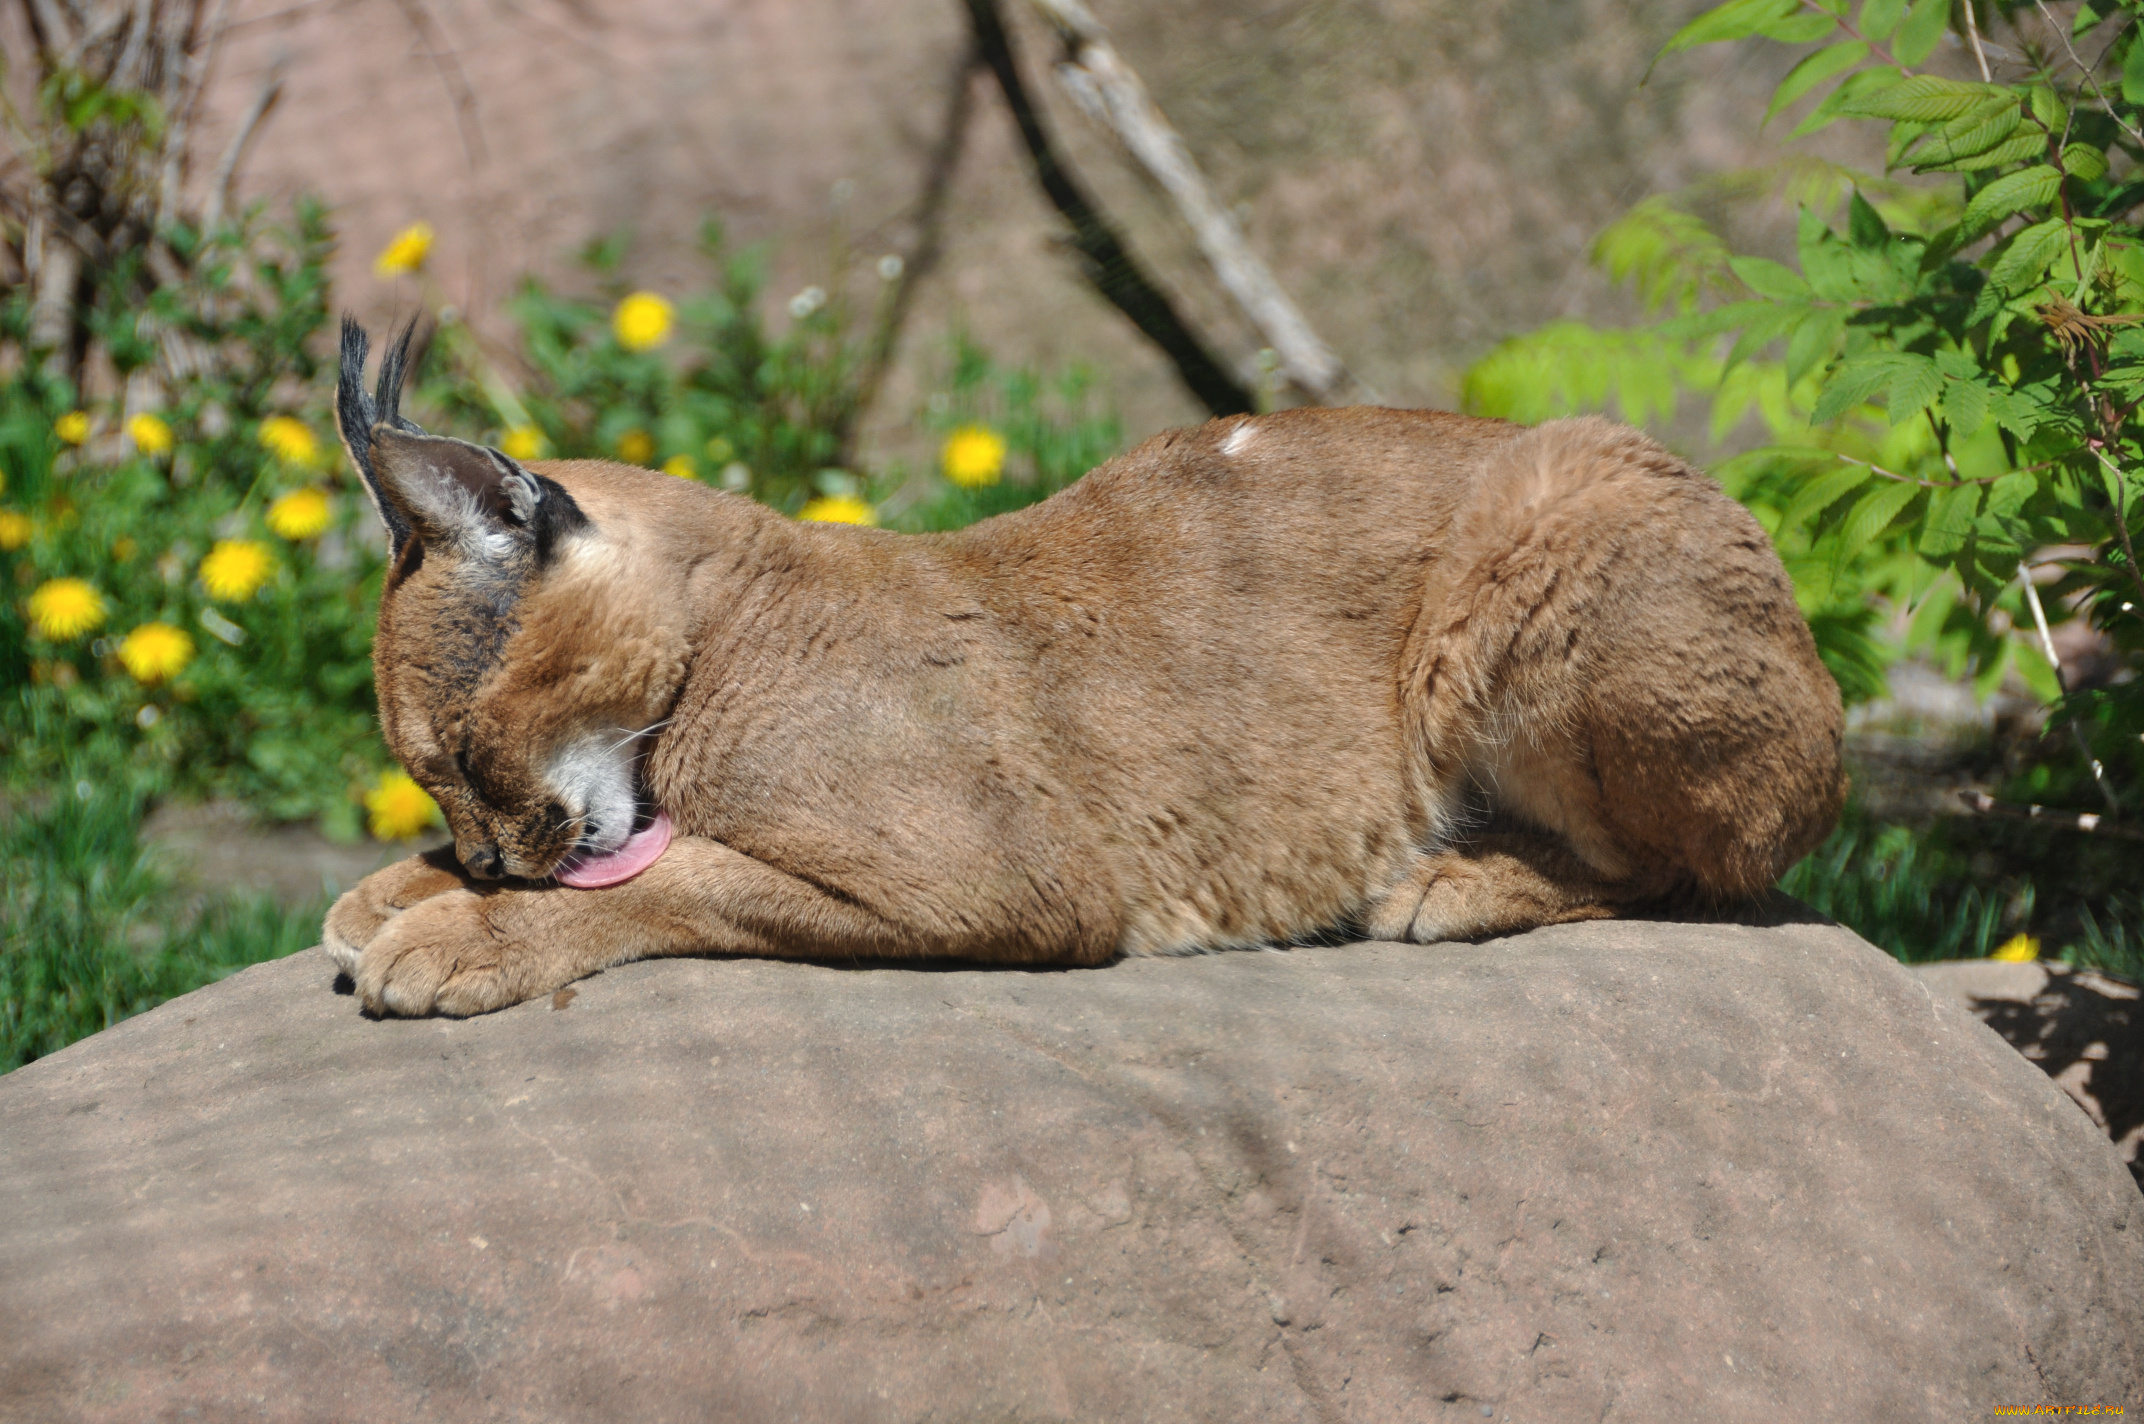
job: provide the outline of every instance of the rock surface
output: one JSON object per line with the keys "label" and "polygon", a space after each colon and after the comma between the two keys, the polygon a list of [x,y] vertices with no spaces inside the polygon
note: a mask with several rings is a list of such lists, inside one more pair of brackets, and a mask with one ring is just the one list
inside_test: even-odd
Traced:
{"label": "rock surface", "polygon": [[2107,975],[2053,962],[2019,963],[1971,959],[1914,966],[1915,975],[1939,991],[1952,996],[2052,1078],[2111,1139],[2144,1188],[2144,1015],[2139,988]]}
{"label": "rock surface", "polygon": [[479,1021],[367,1021],[312,954],[255,968],[0,1078],[0,1413],[12,1420],[1528,1420],[1973,1419],[2002,1404],[2144,1405],[2144,1201],[2109,1142],[2047,1078],[1962,1009],[1844,930],[1812,923],[1726,926],[1624,922],[1555,928],[1475,947],[1360,945],[1038,972],[841,968],[742,960],[639,963]]}

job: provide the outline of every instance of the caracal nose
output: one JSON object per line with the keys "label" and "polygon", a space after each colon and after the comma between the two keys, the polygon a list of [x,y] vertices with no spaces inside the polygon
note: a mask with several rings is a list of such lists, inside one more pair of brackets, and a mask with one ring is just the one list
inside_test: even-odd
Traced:
{"label": "caracal nose", "polygon": [[488,843],[456,843],[456,854],[464,869],[475,878],[489,880],[501,878],[503,871],[502,855],[496,846]]}

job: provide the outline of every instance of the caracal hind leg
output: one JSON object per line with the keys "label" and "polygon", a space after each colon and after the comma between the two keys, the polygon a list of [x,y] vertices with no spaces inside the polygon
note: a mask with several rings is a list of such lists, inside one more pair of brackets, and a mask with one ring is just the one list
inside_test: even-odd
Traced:
{"label": "caracal hind leg", "polygon": [[469,885],[450,849],[442,847],[395,863],[369,875],[335,901],[324,920],[322,948],[343,972],[354,976],[363,951],[385,925],[407,909],[427,899]]}
{"label": "caracal hind leg", "polygon": [[1632,902],[1646,898],[1636,884],[1604,878],[1555,837],[1538,833],[1491,833],[1417,856],[1403,876],[1365,914],[1364,929],[1370,938],[1422,943],[1487,937],[1553,923],[1614,917]]}

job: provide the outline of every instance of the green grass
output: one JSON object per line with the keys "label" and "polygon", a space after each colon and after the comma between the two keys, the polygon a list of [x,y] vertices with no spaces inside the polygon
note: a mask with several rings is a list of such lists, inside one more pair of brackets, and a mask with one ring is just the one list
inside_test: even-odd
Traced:
{"label": "green grass", "polygon": [[76,782],[40,808],[16,808],[0,829],[0,1072],[8,1071],[155,1005],[261,961],[282,957],[315,943],[324,904],[289,911],[267,897],[226,894],[190,905],[145,855],[138,834],[142,807],[126,796],[101,793],[87,782]]}
{"label": "green grass", "polygon": [[2144,896],[2109,891],[2110,868],[2118,863],[2107,844],[2078,845],[2052,838],[2073,834],[2036,826],[2022,829],[1958,819],[1927,827],[1877,821],[1851,803],[1832,837],[1783,877],[1782,888],[1907,963],[1985,957],[2016,933],[2031,933],[2042,940],[2042,956],[2144,982]]}
{"label": "green grass", "polygon": [[1850,804],[1838,827],[1821,847],[1787,872],[1780,887],[1907,963],[1984,957],[2016,931],[2008,926],[2030,917],[2032,892],[2028,884],[2012,894],[1992,893],[1972,878],[1968,863],[1933,836],[1906,826],[1875,821]]}

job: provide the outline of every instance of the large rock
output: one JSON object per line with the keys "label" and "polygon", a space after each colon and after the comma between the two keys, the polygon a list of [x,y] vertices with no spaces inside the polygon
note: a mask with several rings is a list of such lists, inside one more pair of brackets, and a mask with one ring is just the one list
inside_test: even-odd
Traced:
{"label": "large rock", "polygon": [[2144,1201],[2111,1144],[2045,1076],[1964,1011],[1841,928],[1611,923],[1557,928],[1480,946],[1355,945],[1027,973],[684,961],[629,965],[560,996],[473,1021],[367,1021],[311,954],[249,970],[0,1079],[0,1414],[8,1419],[771,1420],[1875,1420],[1986,1418],[1994,1405],[2144,1405]]}

